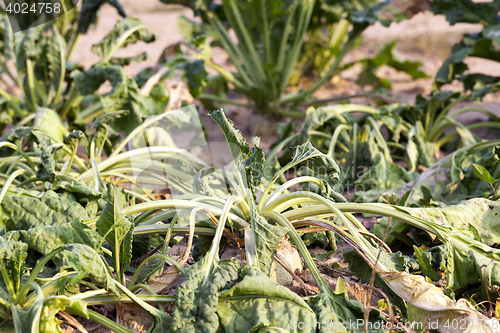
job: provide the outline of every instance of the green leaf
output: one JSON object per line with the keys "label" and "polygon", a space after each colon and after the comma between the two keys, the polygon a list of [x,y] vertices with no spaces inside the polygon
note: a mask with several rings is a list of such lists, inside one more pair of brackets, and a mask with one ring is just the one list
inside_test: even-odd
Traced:
{"label": "green leaf", "polygon": [[[480,241],[489,246],[497,244],[500,244],[500,234],[499,230],[500,224],[497,217],[500,210],[500,203],[486,199],[480,198],[473,198],[456,205],[450,205],[438,207],[416,208],[401,207],[402,210],[411,215],[427,221],[431,221],[443,225],[447,225],[462,231],[467,234],[471,225],[477,231],[480,237]],[[379,230],[376,226],[374,232],[378,237],[383,236],[384,231],[382,224]],[[393,240],[390,232],[386,239],[386,243],[391,244]],[[399,223],[395,221],[391,223]]]}
{"label": "green leaf", "polygon": [[125,269],[130,263],[132,258],[132,238],[133,224],[119,211],[126,206],[125,195],[121,188],[114,187],[110,184],[107,184],[108,200],[99,218],[96,222],[96,227],[99,234],[105,238],[112,248],[113,258],[119,282],[124,282],[122,279],[124,275]]}
{"label": "green leaf", "polygon": [[12,316],[16,332],[29,333],[40,333],[40,322],[44,301],[44,296],[43,292],[37,284],[33,283],[31,285],[36,292],[36,296],[34,302],[30,306],[22,308],[16,304],[11,305],[10,309],[12,312]]}
{"label": "green leaf", "polygon": [[488,184],[492,184],[497,181],[492,177],[486,168],[481,165],[473,163],[472,165],[473,167],[474,174],[479,178],[484,181],[490,183]]}
{"label": "green leaf", "polygon": [[109,63],[113,65],[123,66],[127,66],[131,64],[133,62],[140,62],[144,61],[148,59],[147,53],[145,52],[144,52],[134,56],[124,57],[114,57],[110,58]]}
{"label": "green leaf", "polygon": [[408,203],[410,205],[418,203],[424,196],[422,191],[422,187],[426,187],[429,191],[434,201],[449,204],[456,204],[465,199],[482,197],[487,198],[494,194],[490,185],[476,176],[473,170],[473,163],[481,165],[487,169],[493,179],[500,179],[500,148],[494,146],[499,143],[493,140],[492,142],[480,143],[464,147],[453,153],[446,156],[434,164],[412,181],[400,187],[390,190],[373,190],[366,192],[361,196],[356,198],[356,202],[361,199],[365,202],[377,201],[382,194],[394,194],[400,197],[405,193],[412,190]]}
{"label": "green leaf", "polygon": [[256,207],[252,203],[251,208],[251,222],[252,232],[254,236],[254,245],[259,268],[267,275],[269,275],[274,256],[282,240],[287,233],[287,228],[280,226],[272,225],[267,222],[265,218],[258,214]]}
{"label": "green leaf", "polygon": [[458,23],[477,23],[485,25],[497,24],[497,14],[500,10],[500,4],[494,1],[477,3],[470,0],[436,0],[431,2],[431,10],[436,14],[444,14],[451,25]]}
{"label": "green leaf", "polygon": [[103,4],[107,3],[116,8],[118,12],[122,17],[126,17],[125,11],[122,6],[118,0],[82,0],[82,7],[78,23],[78,28],[81,33],[86,33],[90,25],[96,23],[97,19],[97,13],[100,8]]}
{"label": "green leaf", "polygon": [[264,154],[262,149],[258,147],[259,139],[253,138],[254,147],[251,148],[240,131],[235,129],[233,125],[233,122],[227,119],[222,109],[213,111],[208,114],[219,126],[225,135],[233,161],[235,168],[240,174],[242,182],[247,182],[239,185],[243,187],[251,190],[253,197],[255,197],[255,188],[262,182],[264,162]]}
{"label": "green leaf", "polygon": [[13,195],[6,195],[1,204],[1,217],[0,228],[6,231],[17,230],[28,230],[35,227],[54,226],[67,224],[78,219],[88,219],[89,217],[84,209],[71,195],[65,194],[58,194],[52,191],[47,191],[34,195],[26,192]]}
{"label": "green leaf", "polygon": [[[28,248],[33,251],[37,252],[42,255],[47,255],[58,247],[68,244],[83,244],[94,247],[99,241],[99,235],[92,229],[80,222],[77,221],[60,225],[38,226],[24,230],[12,231],[4,234],[3,238],[10,240],[22,241],[28,244]],[[52,260],[60,269],[69,266],[68,257],[63,253],[55,256]]]}
{"label": "green leaf", "polygon": [[83,73],[79,71],[74,71],[72,75],[76,89],[83,95],[94,94],[107,79],[111,84],[113,88],[110,92],[99,97],[105,110],[109,112],[124,110],[129,112],[127,116],[113,121],[113,127],[119,130],[123,130],[129,133],[143,122],[142,117],[151,115],[156,113],[149,100],[142,94],[135,80],[127,75],[122,67],[116,66],[108,66],[104,67],[94,67]]}
{"label": "green leaf", "polygon": [[86,303],[82,300],[69,298],[61,295],[49,298],[44,301],[43,308],[41,313],[40,322],[40,332],[63,332],[60,326],[61,322],[57,318],[56,316],[60,311],[64,311],[68,308],[76,312],[81,317],[89,319],[89,316]]}
{"label": "green leaf", "polygon": [[[362,12],[358,12],[354,11],[349,13],[348,19],[353,25],[353,31],[359,32],[365,30],[369,26],[379,22],[384,26],[389,26],[391,20],[381,17],[379,12],[387,5],[394,0],[388,0],[376,4],[370,7]],[[353,32],[350,33],[353,34]]]}
{"label": "green leaf", "polygon": [[249,145],[245,139],[240,131],[234,128],[234,124],[231,120],[227,119],[222,109],[218,110],[214,110],[208,114],[219,126],[224,134],[233,158],[234,164],[238,163],[237,170],[242,170],[242,161],[247,159],[247,158],[251,157],[251,149]]}
{"label": "green leaf", "polygon": [[[313,326],[308,330],[298,330],[297,322],[312,323],[316,323],[316,315],[303,299],[293,292],[286,288],[277,284],[271,280],[256,267],[245,267],[242,271],[239,281],[235,286],[230,289],[220,293],[218,302],[217,311],[222,328],[226,332],[249,332],[258,327],[269,327],[272,322],[274,328],[280,328],[284,329],[288,332],[315,332],[316,328]],[[291,324],[295,322],[295,327]]]}
{"label": "green leaf", "polygon": [[65,138],[64,136],[63,142],[66,144],[74,147],[77,146],[80,140],[81,139],[86,138],[85,134],[82,131],[78,130],[74,130],[68,134]]}
{"label": "green leaf", "polygon": [[299,165],[303,165],[308,168],[314,171],[320,175],[326,175],[333,179],[339,179],[340,168],[334,160],[329,156],[320,152],[319,150],[312,146],[312,144],[308,141],[301,145],[293,147],[293,154],[292,161],[287,164],[280,172],[281,173],[291,168]]}
{"label": "green leaf", "polygon": [[[12,284],[13,290],[8,290],[10,294],[15,295],[19,292],[21,285],[21,279],[23,272],[24,266],[27,256],[28,245],[25,243],[17,241],[8,241],[0,237],[0,267],[5,268],[7,273],[8,279],[10,279],[10,283]],[[3,281],[5,286],[7,284]]]}
{"label": "green leaf", "polygon": [[34,129],[37,129],[49,135],[54,138],[60,142],[63,142],[65,136],[68,136],[69,134],[62,122],[60,117],[58,113],[51,109],[38,107],[36,113],[34,123]]}
{"label": "green leaf", "polygon": [[208,80],[208,74],[205,69],[205,65],[203,60],[196,60],[189,63],[186,68],[184,76],[187,80],[188,87],[191,94],[196,99],[203,91],[207,87],[208,83],[207,78]]}
{"label": "green leaf", "polygon": [[423,249],[418,247],[414,245],[413,248],[419,264],[421,269],[424,276],[428,277],[433,281],[439,281],[441,278],[439,274],[437,272],[432,269],[431,264],[429,260],[424,254]]}
{"label": "green leaf", "polygon": [[156,38],[155,34],[139,19],[127,17],[121,21],[117,21],[114,28],[97,44],[92,46],[92,51],[101,57],[100,64],[103,65],[109,62],[115,52],[119,49],[138,42],[141,41],[148,43],[154,42]]}
{"label": "green leaf", "polygon": [[215,264],[212,273],[209,274],[209,279],[205,282],[206,269],[212,269],[207,267],[209,256],[207,255],[187,270],[188,274],[183,277],[183,283],[177,288],[175,305],[172,317],[172,323],[169,332],[209,332],[214,333],[218,331],[220,320],[216,312],[220,306],[219,295],[221,290],[232,286],[237,279],[240,266],[239,260],[235,258],[225,261],[221,261]]}
{"label": "green leaf", "polygon": [[[425,74],[426,73],[418,69],[422,66],[422,62],[414,62],[401,59],[401,56],[394,50],[395,42],[391,42],[382,48],[377,56],[373,58],[367,58],[359,60],[359,63],[363,64],[364,68],[359,77],[357,82],[358,84],[380,85],[384,86],[384,79],[380,78],[376,75],[376,70],[384,65],[389,66],[399,71],[406,73],[415,79],[429,77]],[[389,87],[385,87],[390,89],[390,83],[388,80]]]}
{"label": "green leaf", "polygon": [[62,246],[69,261],[70,266],[79,274],[70,281],[70,284],[75,284],[85,278],[90,278],[91,281],[98,286],[103,288],[118,296],[120,295],[109,267],[103,259],[93,248],[83,244],[71,244]]}

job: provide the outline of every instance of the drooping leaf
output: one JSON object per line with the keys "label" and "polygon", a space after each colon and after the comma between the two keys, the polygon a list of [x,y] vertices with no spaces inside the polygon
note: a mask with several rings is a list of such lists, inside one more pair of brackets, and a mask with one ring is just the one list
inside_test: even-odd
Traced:
{"label": "drooping leaf", "polygon": [[41,313],[40,322],[40,332],[63,332],[60,326],[61,322],[59,320],[56,316],[60,311],[64,311],[68,308],[75,312],[80,316],[88,319],[89,317],[86,304],[83,300],[70,298],[62,295],[57,296],[49,298],[44,301],[43,308]]}
{"label": "drooping leaf", "polygon": [[63,142],[68,145],[73,146],[77,146],[80,139],[86,138],[85,134],[81,131],[79,130],[75,130],[71,132],[65,138],[64,136]]}
{"label": "drooping leaf", "polygon": [[140,62],[144,61],[148,59],[147,53],[145,52],[144,52],[137,55],[128,57],[114,57],[110,58],[109,63],[113,65],[123,66],[127,66],[134,62]]}
{"label": "drooping leaf", "polygon": [[[238,283],[233,287],[220,293],[217,311],[221,325],[225,332],[249,332],[259,327],[269,327],[285,329],[288,332],[315,332],[317,328],[313,326],[308,329],[298,329],[297,322],[312,323],[316,323],[316,315],[302,298],[288,289],[279,285],[271,280],[256,267],[245,267],[242,271]],[[295,327],[289,324],[295,322]]]}
{"label": "drooping leaf", "polygon": [[408,201],[409,205],[418,203],[423,197],[422,187],[426,187],[429,191],[434,201],[450,204],[456,204],[463,200],[471,198],[488,197],[492,195],[493,191],[490,185],[479,178],[474,174],[472,163],[484,166],[495,180],[500,178],[500,149],[495,147],[499,141],[491,141],[467,146],[443,158],[435,163],[412,181],[400,187],[389,190],[380,190],[376,189],[365,192],[356,196],[356,201],[371,202],[379,200],[383,194],[394,194],[400,197],[410,190],[412,190]]}
{"label": "drooping leaf", "polygon": [[282,170],[287,170],[293,167],[300,165],[307,167],[315,172],[320,175],[326,175],[333,179],[339,179],[338,174],[340,173],[340,169],[336,162],[329,156],[320,152],[319,150],[312,146],[312,144],[308,141],[303,144],[299,146],[293,147],[294,151],[293,154],[292,161],[287,164]]}
{"label": "drooping leaf", "polygon": [[126,47],[128,45],[137,43],[139,40],[148,43],[154,42],[156,38],[155,34],[139,19],[127,17],[121,21],[117,21],[114,28],[98,43],[92,46],[92,51],[101,57],[100,65],[104,65],[110,61],[113,55],[118,49]]}
{"label": "drooping leaf", "polygon": [[[468,233],[471,227],[476,230],[481,239],[477,239],[487,245],[491,245],[500,244],[500,232],[498,232],[500,225],[500,221],[497,216],[500,211],[500,203],[482,198],[473,198],[455,205],[451,205],[439,207],[415,208],[403,207],[400,209],[413,216],[421,218],[422,220],[431,221],[443,225],[448,225]],[[374,232],[378,237],[382,237],[385,232],[386,221],[385,219],[378,225],[376,224]],[[387,244],[392,244],[394,240],[392,231],[387,234],[386,241]],[[406,227],[401,226],[400,232],[407,230],[408,226]],[[393,221],[395,229],[398,222]]]}
{"label": "drooping leaf", "polygon": [[93,248],[83,244],[70,244],[68,245],[63,245],[64,252],[68,259],[70,266],[79,274],[70,281],[70,283],[77,283],[83,279],[88,278],[95,284],[109,291],[118,296],[120,295],[109,267],[101,257]]}
{"label": "drooping leaf", "polygon": [[96,228],[100,235],[106,239],[113,249],[113,259],[115,263],[115,268],[119,277],[119,282],[122,277],[126,267],[130,264],[132,257],[132,236],[133,224],[119,211],[126,206],[125,196],[122,190],[109,184],[108,183],[107,190],[108,197],[107,202],[99,218],[96,222]]}
{"label": "drooping leaf", "polygon": [[103,83],[108,80],[114,88],[108,93],[99,97],[106,111],[111,112],[125,110],[129,112],[127,116],[118,119],[113,122],[113,127],[119,130],[123,130],[128,133],[138,126],[142,123],[142,117],[152,115],[156,112],[147,98],[143,96],[135,80],[126,75],[122,67],[116,66],[108,66],[104,67],[95,67],[90,69],[83,73],[79,71],[72,72],[72,76],[76,87],[82,95],[92,94],[96,92]]}

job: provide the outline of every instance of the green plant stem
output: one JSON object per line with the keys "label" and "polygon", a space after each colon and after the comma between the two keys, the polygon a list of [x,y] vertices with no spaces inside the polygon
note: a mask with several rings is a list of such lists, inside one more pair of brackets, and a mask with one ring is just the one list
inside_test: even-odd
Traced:
{"label": "green plant stem", "polygon": [[34,171],[36,171],[36,166],[31,159],[21,148],[14,144],[9,142],[0,142],[0,147],[8,147],[14,150],[15,150],[23,156],[30,167]]}
{"label": "green plant stem", "polygon": [[354,44],[355,40],[360,36],[361,32],[356,32],[351,36],[337,57],[335,61],[331,66],[324,76],[323,76],[310,88],[300,93],[283,97],[278,104],[282,105],[285,104],[299,101],[305,98],[310,95],[315,91],[330,78],[333,73],[339,66],[343,58],[351,48]]}
{"label": "green plant stem", "polygon": [[83,110],[79,113],[79,115],[82,119],[84,122],[88,122],[92,120],[93,118],[105,113],[105,111],[103,107],[102,102],[98,102]]}
{"label": "green plant stem", "polygon": [[250,104],[243,103],[237,102],[218,96],[211,94],[204,93],[200,94],[198,98],[201,100],[210,100],[223,103],[225,104],[229,104],[244,107],[251,108],[254,110],[258,110],[258,107],[254,105]]}
{"label": "green plant stem", "polygon": [[68,95],[67,99],[64,103],[60,112],[59,111],[62,120],[64,120],[67,116],[71,107],[72,103],[73,103],[74,99],[78,97],[78,91],[73,87],[72,86]]}
{"label": "green plant stem", "polygon": [[0,96],[4,98],[6,101],[10,102],[12,98],[11,97],[6,91],[0,88]]}
{"label": "green plant stem", "polygon": [[37,108],[37,101],[35,93],[36,94],[34,69],[32,61],[29,59],[27,59],[26,62],[27,73],[29,90],[30,90],[30,103],[32,107],[32,111],[35,112]]}
{"label": "green plant stem", "polygon": [[266,218],[272,219],[273,220],[284,227],[288,228],[288,232],[298,250],[302,256],[320,290],[324,293],[328,293],[330,289],[324,280],[321,276],[319,271],[316,266],[313,259],[304,243],[295,229],[288,219],[281,214],[274,212],[262,212],[261,215]]}
{"label": "green plant stem", "polygon": [[40,259],[35,267],[34,267],[25,283],[19,292],[16,299],[15,304],[21,304],[24,300],[30,288],[30,284],[34,283],[37,276],[41,271],[47,262],[53,258],[54,256],[63,251],[63,247],[59,247],[54,250],[45,256]]}
{"label": "green plant stem", "polygon": [[[87,310],[89,315],[89,319],[98,324],[116,333],[134,333],[134,331],[130,330],[127,329],[116,323],[110,319],[92,310],[88,309]],[[65,311],[66,312],[73,315],[80,316],[80,315],[79,311],[75,311],[67,308]]]}
{"label": "green plant stem", "polygon": [[[133,303],[134,301],[127,296],[123,295],[119,299],[112,295],[106,295],[104,296],[93,296],[85,299],[84,301],[89,305],[109,304],[124,303]],[[136,295],[134,296],[145,302],[154,302],[159,303],[157,302],[165,303],[169,302],[171,303],[175,302],[175,296],[165,295]]]}
{"label": "green plant stem", "polygon": [[12,282],[6,269],[4,266],[0,266],[0,271],[2,275],[6,288],[9,294],[11,304],[15,304],[14,302],[16,299],[16,291],[15,293],[13,282]]}
{"label": "green plant stem", "polygon": [[173,264],[180,272],[184,277],[186,275],[186,271],[182,265],[171,257],[167,255],[157,254],[151,256],[147,258],[139,265],[130,281],[129,286],[134,286],[140,272],[145,265],[150,261],[156,259],[162,259],[167,261]]}
{"label": "green plant stem", "polygon": [[[134,229],[133,234],[134,236],[143,235],[151,235],[158,234],[167,233],[169,228],[170,224],[166,225],[151,225],[139,226]],[[214,228],[195,227],[195,235],[210,236],[214,236]],[[185,234],[189,233],[189,227],[174,227],[173,234]]]}
{"label": "green plant stem", "polygon": [[[79,32],[77,28],[75,29],[76,33],[77,34],[73,34],[72,39],[72,41],[70,41],[70,47],[68,51],[67,52],[67,59],[71,59],[72,56],[81,37],[81,33]],[[76,25],[75,25],[76,27],[78,26]]]}
{"label": "green plant stem", "polygon": [[0,205],[2,201],[14,179],[19,175],[25,172],[25,170],[20,169],[22,170],[17,170],[13,172],[5,182],[0,193]]}
{"label": "green plant stem", "polygon": [[[482,123],[477,123],[466,126],[465,127],[469,130],[475,129],[478,128],[500,128],[500,123],[496,122],[480,122]],[[436,143],[435,151],[438,152],[441,147],[447,142],[451,140],[456,136],[459,135],[458,131],[455,131],[451,133],[438,140]]]}

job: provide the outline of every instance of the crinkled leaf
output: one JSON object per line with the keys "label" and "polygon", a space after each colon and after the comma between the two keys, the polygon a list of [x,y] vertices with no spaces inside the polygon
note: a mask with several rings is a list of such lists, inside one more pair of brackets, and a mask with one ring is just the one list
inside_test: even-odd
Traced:
{"label": "crinkled leaf", "polygon": [[252,184],[254,188],[259,186],[261,184],[263,176],[265,157],[262,148],[259,148],[259,143],[260,139],[255,136],[252,140],[255,146],[251,148],[251,156],[245,160],[245,168],[248,179]]}
{"label": "crinkled leaf", "polygon": [[173,320],[169,332],[199,332],[214,333],[218,331],[220,320],[218,316],[218,308],[220,291],[232,286],[237,279],[240,266],[239,260],[235,258],[231,260],[217,262],[205,284],[204,280],[208,267],[206,267],[210,256],[206,256],[188,269],[188,274],[184,278],[183,283],[177,288],[175,305],[172,318]]}
{"label": "crinkled leaf", "polygon": [[[99,240],[99,236],[95,231],[79,221],[59,225],[49,226],[38,226],[24,230],[12,231],[5,234],[3,238],[13,240],[22,241],[28,244],[28,248],[41,254],[46,255],[60,246],[67,244],[83,244],[94,247]],[[63,253],[55,256],[52,260],[56,263],[57,267],[65,267],[69,265],[67,256]]]}
{"label": "crinkled leaf", "polygon": [[104,67],[95,67],[90,69],[83,73],[75,70],[72,74],[75,86],[82,95],[94,94],[107,79],[110,82],[113,88],[110,92],[99,97],[105,110],[109,112],[124,110],[129,112],[127,116],[117,119],[113,123],[113,127],[119,130],[123,130],[128,133],[138,126],[142,123],[142,117],[154,114],[156,112],[147,98],[143,96],[135,80],[127,75],[122,67],[116,66],[108,66]]}
{"label": "crinkled leaf", "polygon": [[280,226],[272,225],[267,222],[266,219],[259,215],[254,205],[251,206],[251,222],[252,232],[254,236],[254,244],[259,268],[267,275],[269,275],[274,256],[283,238],[288,233],[287,228]]}
{"label": "crinkled leaf", "polygon": [[34,195],[27,193],[22,193],[14,195],[6,195],[1,204],[1,217],[0,228],[5,231],[18,230],[28,230],[34,227],[52,226],[63,225],[78,219],[88,219],[89,217],[83,207],[69,194],[58,194],[52,191],[47,191]]}
{"label": "crinkled leaf", "polygon": [[87,200],[97,199],[102,197],[102,193],[101,193],[90,187],[86,184],[82,182],[77,180],[73,177],[68,175],[56,175],[53,183],[52,190],[56,191],[61,189],[68,192],[75,193],[73,194],[81,200],[78,201],[82,202],[82,198],[87,198]]}
{"label": "crinkled leaf", "polygon": [[[401,207],[401,209],[411,215],[427,221],[431,221],[443,225],[447,225],[468,232],[472,226],[478,233],[481,242],[487,245],[491,245],[500,244],[500,219],[497,217],[500,212],[500,203],[482,198],[475,198],[464,201],[459,204],[439,207],[417,208],[413,208]],[[380,225],[380,228],[375,227],[374,233],[379,237],[383,237],[385,230],[383,225],[385,222]],[[393,239],[393,235],[389,232],[385,242],[392,245]],[[391,223],[399,223],[395,221]]]}
{"label": "crinkled leaf", "polygon": [[21,146],[21,140],[30,135],[33,128],[31,127],[21,126],[19,127],[13,128],[6,133],[1,137],[0,136],[0,141],[6,141],[14,143],[19,146]]}
{"label": "crinkled leaf", "polygon": [[126,57],[114,57],[110,58],[109,63],[113,65],[123,66],[127,66],[131,64],[133,62],[140,62],[144,61],[148,59],[147,53],[145,52],[144,52],[137,55]]}
{"label": "crinkled leaf", "polygon": [[412,181],[400,187],[389,190],[380,190],[376,189],[365,192],[361,195],[356,195],[356,201],[370,202],[379,200],[382,194],[394,194],[400,197],[405,193],[412,189],[408,203],[411,205],[419,202],[423,197],[422,187],[426,187],[430,192],[435,201],[450,204],[456,204],[463,200],[476,197],[488,197],[492,195],[493,191],[490,185],[477,177],[474,173],[472,163],[484,166],[495,180],[500,178],[500,148],[494,146],[496,142],[487,142],[472,145],[462,148],[438,161],[417,177]]}
{"label": "crinkled leaf", "polygon": [[77,146],[80,139],[86,138],[85,134],[81,131],[79,130],[74,130],[68,134],[65,138],[64,136],[63,142],[68,145],[73,146]]}
{"label": "crinkled leaf", "polygon": [[289,324],[294,322],[314,323],[316,320],[316,315],[303,299],[293,292],[286,288],[275,283],[264,274],[257,267],[245,267],[240,276],[240,282],[230,289],[220,293],[218,302],[217,311],[221,325],[225,332],[249,332],[256,328],[269,327],[272,323],[274,328],[279,328],[284,329],[288,332],[315,332],[317,327],[313,326],[308,329],[298,329],[297,324],[295,328]]}
{"label": "crinkled leaf", "polygon": [[339,179],[338,174],[340,173],[340,169],[336,162],[329,156],[320,152],[319,150],[312,146],[312,144],[308,141],[299,146],[293,147],[294,150],[292,159],[282,170],[287,170],[298,165],[302,165],[314,171],[320,175],[326,175],[333,179]]}
{"label": "crinkled leaf", "polygon": [[125,47],[128,45],[137,43],[139,40],[148,43],[154,42],[156,38],[155,34],[150,29],[150,28],[139,19],[127,17],[125,19],[116,22],[115,26],[99,43],[92,46],[92,51],[101,57],[100,65],[106,64],[117,50]]}

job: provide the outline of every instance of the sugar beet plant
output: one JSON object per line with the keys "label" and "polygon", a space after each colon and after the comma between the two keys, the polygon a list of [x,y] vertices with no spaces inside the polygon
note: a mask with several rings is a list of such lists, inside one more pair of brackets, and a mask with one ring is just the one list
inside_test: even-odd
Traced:
{"label": "sugar beet plant", "polygon": [[[151,76],[142,75],[137,81],[126,74],[123,67],[133,62],[142,61],[147,58],[146,53],[125,57],[116,57],[115,53],[120,49],[140,41],[150,43],[156,40],[154,33],[140,20],[128,16],[117,22],[113,29],[98,43],[92,46],[92,51],[99,56],[99,60],[88,69],[72,60],[73,53],[78,46],[79,39],[96,21],[97,11],[106,1],[85,1],[80,12],[76,8],[58,19],[32,28],[28,30],[13,33],[6,12],[0,8],[1,49],[0,64],[2,72],[0,90],[1,131],[11,123],[21,126],[32,123],[38,109],[44,108],[53,110],[72,128],[85,130],[85,125],[95,117],[107,112],[125,110],[129,112],[124,119],[113,124],[114,129],[130,131],[142,122],[142,117],[162,112],[165,105],[159,102],[168,99],[168,91],[162,82],[155,81],[147,91],[139,89]],[[96,93],[105,81],[110,81],[113,88],[110,92],[100,95]],[[126,16],[123,9],[117,1],[110,1],[122,16]],[[18,20],[24,19],[20,16]]]}
{"label": "sugar beet plant", "polygon": [[[2,280],[0,312],[4,325],[10,325],[17,331],[59,331],[58,313],[63,318],[73,315],[87,318],[116,332],[131,332],[93,309],[92,305],[107,303],[135,303],[153,319],[149,332],[175,331],[238,332],[259,329],[277,329],[295,332],[328,332],[331,325],[345,332],[362,330],[342,327],[340,323],[355,322],[365,315],[362,303],[350,299],[340,286],[333,292],[325,281],[299,234],[324,230],[337,233],[356,249],[399,298],[406,300],[412,319],[437,318],[442,331],[446,331],[446,314],[459,315],[468,320],[485,319],[464,300],[456,302],[422,277],[405,272],[404,259],[400,253],[394,253],[378,238],[370,233],[351,213],[365,213],[385,216],[424,230],[446,245],[448,296],[459,295],[472,280],[465,281],[457,271],[463,269],[463,256],[473,255],[466,268],[484,283],[483,295],[495,296],[494,285],[500,283],[498,272],[498,250],[478,241],[488,230],[472,232],[461,225],[425,221],[399,206],[378,204],[350,204],[320,177],[338,178],[340,170],[335,161],[306,142],[294,148],[289,162],[273,174],[268,182],[263,178],[265,158],[256,138],[251,147],[220,110],[209,113],[224,132],[232,159],[230,167],[219,169],[207,164],[187,151],[176,147],[159,133],[157,124],[168,117],[180,128],[194,122],[189,113],[168,113],[150,118],[121,142],[114,141],[108,123],[120,113],[103,115],[94,122],[87,146],[88,157],[84,158],[74,154],[83,133],[72,132],[61,142],[54,140],[41,128],[28,128],[0,144],[15,153],[0,160],[3,185],[0,195],[0,206],[2,215],[0,253]],[[277,250],[288,233],[320,290],[315,295],[301,297],[268,277]],[[168,255],[173,234],[186,234],[188,249],[179,260]],[[168,287],[169,283],[153,288],[163,278],[182,275],[182,282],[173,297],[155,292]],[[244,259],[220,260],[220,249],[231,245],[242,250]],[[157,200],[150,186],[165,186],[166,182],[172,188],[169,199]],[[310,170],[311,175],[287,179],[278,185],[279,179],[300,167]],[[191,246],[196,238],[200,251],[194,264],[186,265]],[[328,328],[293,326],[294,322],[329,322]],[[494,332],[494,322],[476,320],[480,324],[475,331]],[[370,311],[368,318],[372,322],[385,320],[378,311]],[[422,272],[430,274],[432,268],[419,260]],[[317,193],[305,189],[306,184],[315,184]],[[133,138],[141,132],[146,146]],[[26,142],[31,142],[28,151],[21,148]],[[99,159],[103,151],[109,156],[106,160]],[[165,312],[164,303],[174,303]],[[165,262],[171,266],[164,271]]]}
{"label": "sugar beet plant", "polygon": [[[377,21],[387,25],[391,21],[379,17],[379,11],[388,1],[376,4],[360,12],[353,10],[349,12],[342,25],[338,27],[339,40],[336,46],[340,51],[336,55],[333,62],[328,64],[328,68],[310,88],[297,93],[289,92],[287,89],[301,53],[305,34],[309,30],[316,1],[224,1],[220,4],[212,1],[166,1],[162,2],[187,4],[203,21],[202,25],[182,19],[182,26],[187,33],[191,51],[197,62],[202,62],[208,67],[214,70],[238,91],[249,100],[248,106],[257,112],[274,116],[284,115],[301,116],[302,114],[290,110],[296,109],[299,104],[308,98],[339,69],[341,62],[345,55],[353,46],[355,42],[366,28]],[[211,48],[207,41],[215,38],[213,45],[223,47],[236,71],[232,72],[215,63],[211,57]],[[202,100],[207,100],[233,104],[221,91],[219,95],[204,93],[198,97]],[[236,33],[237,43],[230,37],[229,27]],[[352,26],[350,32],[346,35],[348,26]],[[337,4],[337,9],[345,6]],[[350,6],[346,5],[346,15]]]}

